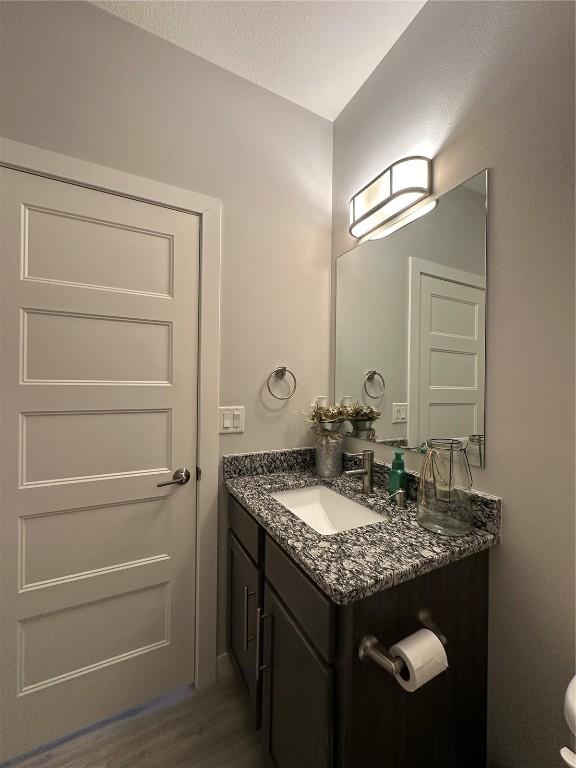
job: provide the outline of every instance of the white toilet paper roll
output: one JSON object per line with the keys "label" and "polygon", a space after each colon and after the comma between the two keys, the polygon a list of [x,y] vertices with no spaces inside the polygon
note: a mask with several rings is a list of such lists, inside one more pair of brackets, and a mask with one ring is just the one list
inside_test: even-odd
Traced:
{"label": "white toilet paper roll", "polygon": [[392,657],[400,657],[404,662],[406,669],[402,674],[394,676],[398,682],[407,692],[413,692],[447,669],[448,661],[445,649],[438,637],[431,631],[427,629],[421,629],[391,647],[389,652]]}

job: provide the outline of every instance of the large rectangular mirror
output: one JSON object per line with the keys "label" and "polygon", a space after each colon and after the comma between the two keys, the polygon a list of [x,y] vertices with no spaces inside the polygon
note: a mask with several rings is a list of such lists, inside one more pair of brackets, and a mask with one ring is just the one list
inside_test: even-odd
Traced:
{"label": "large rectangular mirror", "polygon": [[468,446],[469,459],[476,465],[484,463],[486,239],[487,204],[487,171],[482,172],[440,197],[434,210],[386,237],[363,242],[337,259],[335,402],[357,402],[374,407],[381,415],[371,422],[351,422],[355,437],[394,446],[416,448],[432,438],[458,438]]}

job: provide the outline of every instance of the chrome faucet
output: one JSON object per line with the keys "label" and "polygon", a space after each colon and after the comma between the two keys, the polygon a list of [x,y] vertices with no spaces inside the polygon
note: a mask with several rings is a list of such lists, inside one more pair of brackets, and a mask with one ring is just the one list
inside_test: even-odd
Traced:
{"label": "chrome faucet", "polygon": [[362,489],[363,493],[368,494],[373,494],[373,474],[374,452],[371,450],[364,450],[362,453],[350,455],[353,457],[360,457],[363,461],[362,469],[349,470],[344,472],[345,475],[351,477],[362,477],[363,484]]}

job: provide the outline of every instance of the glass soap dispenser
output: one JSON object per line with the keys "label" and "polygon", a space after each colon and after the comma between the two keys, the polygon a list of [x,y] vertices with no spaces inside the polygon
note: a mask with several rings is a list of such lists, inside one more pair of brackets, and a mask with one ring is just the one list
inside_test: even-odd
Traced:
{"label": "glass soap dispenser", "polygon": [[473,530],[471,501],[472,475],[465,447],[461,440],[445,438],[436,438],[428,441],[427,450],[421,469],[417,501],[417,518],[420,525],[432,532],[448,536],[460,536],[468,534]]}

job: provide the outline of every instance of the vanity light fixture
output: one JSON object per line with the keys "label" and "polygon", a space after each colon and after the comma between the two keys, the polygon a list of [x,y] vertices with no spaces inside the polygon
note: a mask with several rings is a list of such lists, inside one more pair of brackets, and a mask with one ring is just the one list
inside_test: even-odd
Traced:
{"label": "vanity light fixture", "polygon": [[396,161],[352,197],[350,203],[350,234],[356,238],[381,238],[429,212],[435,205],[437,201],[432,201],[415,209],[412,208],[429,196],[432,190],[432,160],[422,156],[412,156]]}

